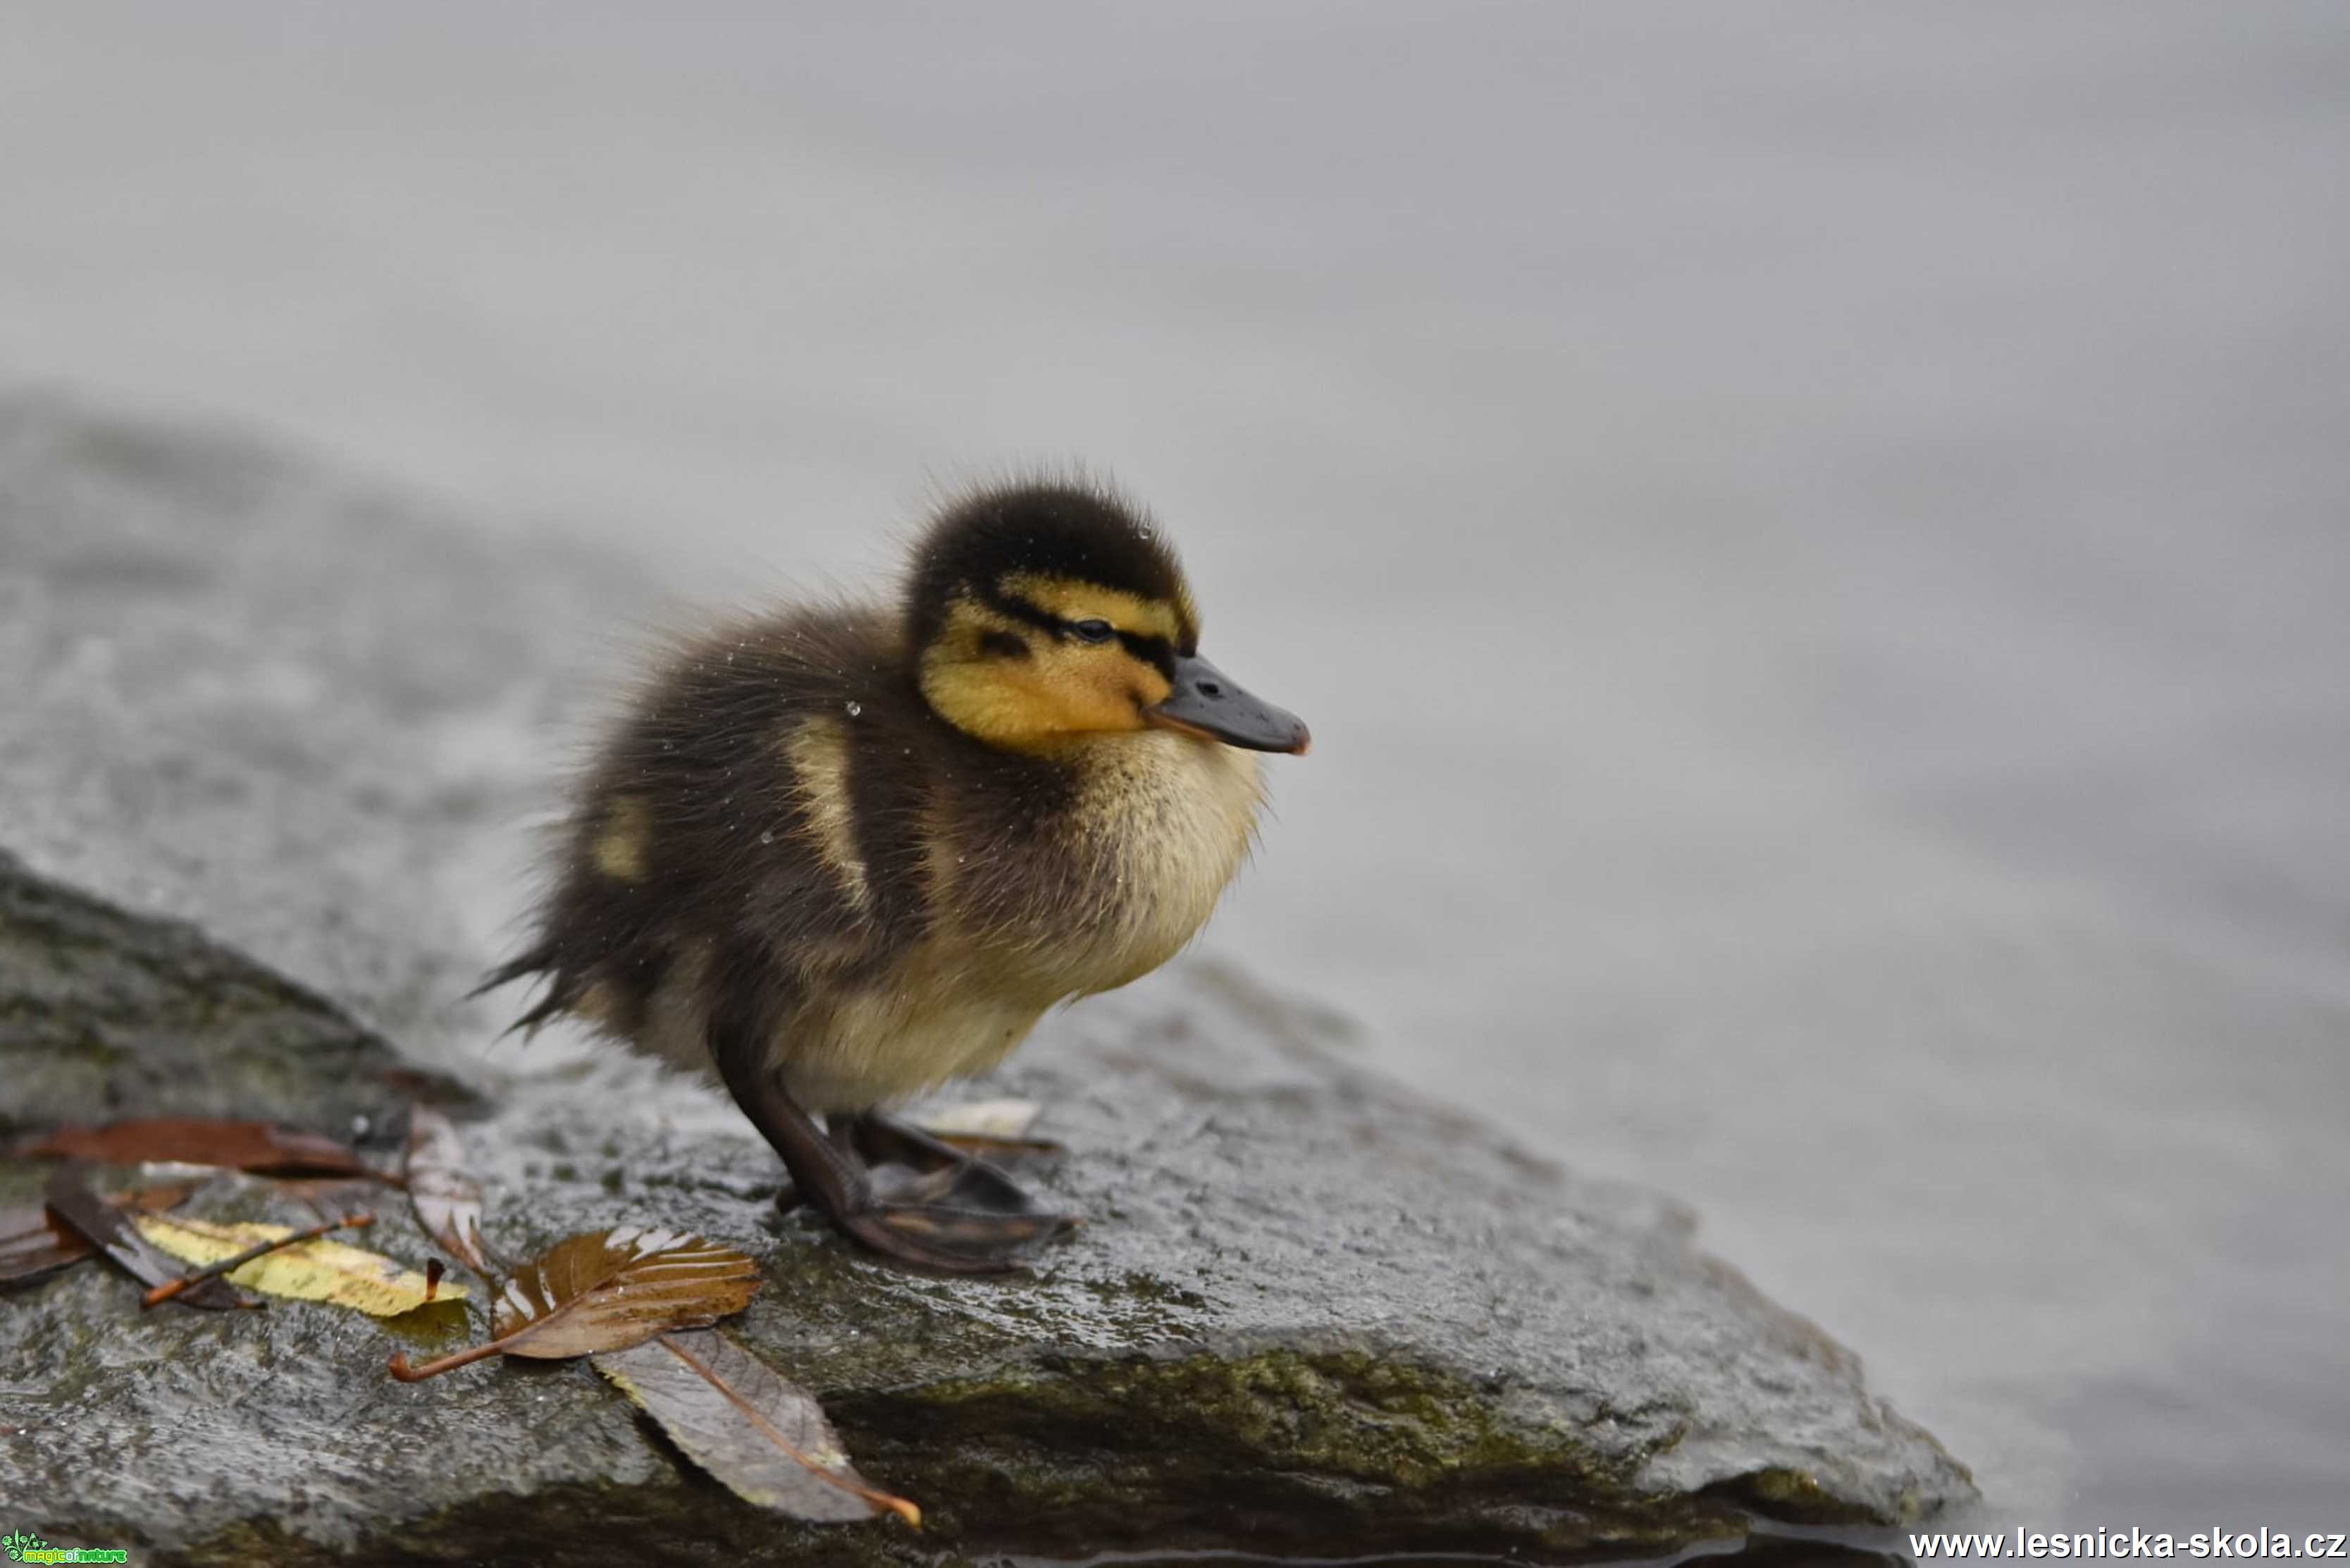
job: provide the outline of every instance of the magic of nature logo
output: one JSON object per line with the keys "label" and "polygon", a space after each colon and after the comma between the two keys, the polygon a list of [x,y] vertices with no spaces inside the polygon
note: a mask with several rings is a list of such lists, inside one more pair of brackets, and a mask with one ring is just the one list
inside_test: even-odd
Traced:
{"label": "magic of nature logo", "polygon": [[9,1561],[36,1563],[126,1563],[129,1554],[121,1549],[52,1548],[37,1534],[13,1531],[5,1536],[0,1536],[0,1550]]}

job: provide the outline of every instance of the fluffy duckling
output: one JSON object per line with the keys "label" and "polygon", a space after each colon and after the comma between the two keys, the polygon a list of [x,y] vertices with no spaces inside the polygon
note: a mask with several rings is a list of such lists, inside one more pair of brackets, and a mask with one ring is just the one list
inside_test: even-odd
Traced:
{"label": "fluffy duckling", "polygon": [[[785,1161],[799,1193],[854,1241],[895,1260],[958,1272],[1004,1269],[1075,1220],[1038,1210],[1003,1173],[888,1116],[881,1106],[1000,1063],[1056,1002],[1119,987],[1160,966],[1195,935],[1247,853],[1263,796],[1256,752],[1305,753],[1309,733],[1300,720],[1253,697],[1198,655],[1199,615],[1173,551],[1152,523],[1116,496],[1088,486],[1032,482],[983,489],[945,508],[917,544],[897,607],[789,607],[686,645],[647,683],[585,777],[533,944],[484,984],[542,975],[547,987],[521,1026],[565,1011],[681,1064],[714,1073]],[[932,1173],[910,1191],[879,1191],[871,1167],[885,1160]]]}

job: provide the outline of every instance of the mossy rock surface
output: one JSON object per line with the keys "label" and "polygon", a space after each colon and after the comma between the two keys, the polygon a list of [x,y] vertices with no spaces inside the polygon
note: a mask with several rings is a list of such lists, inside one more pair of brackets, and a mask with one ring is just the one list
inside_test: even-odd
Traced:
{"label": "mossy rock surface", "polygon": [[[1328,1019],[1219,966],[1191,963],[1055,1019],[986,1094],[1032,1098],[1066,1153],[1030,1172],[1043,1196],[1089,1219],[1027,1278],[960,1282],[894,1272],[771,1203],[778,1162],[715,1094],[571,1038],[492,1053],[498,1014],[459,998],[494,950],[523,817],[549,800],[547,729],[586,639],[633,611],[626,573],[481,531],[226,439],[167,433],[25,398],[0,403],[0,658],[34,674],[0,699],[0,1059],[9,1127],[168,1111],[239,1114],[382,1138],[418,1092],[465,1106],[494,1246],[523,1255],[575,1231],[628,1222],[691,1229],[757,1256],[765,1284],[729,1332],[822,1398],[867,1477],[922,1504],[928,1526],[801,1527],[745,1507],[687,1464],[584,1364],[487,1363],[411,1386],[384,1376],[387,1355],[452,1348],[480,1330],[448,1305],[388,1325],[334,1308],[283,1302],[258,1314],[140,1308],[128,1282],[92,1263],[0,1297],[0,1522],[66,1544],[131,1547],[135,1561],[593,1563],[619,1559],[864,1563],[1115,1551],[1659,1552],[1770,1521],[1895,1525],[1972,1496],[1964,1469],[1866,1390],[1856,1358],[1692,1246],[1686,1214],[1648,1191],[1573,1176],[1359,1068]],[[226,1181],[197,1196],[203,1212],[286,1212],[265,1184]],[[420,1264],[431,1251],[395,1199],[368,1243]],[[0,1202],[37,1190],[41,1170],[0,1163]]]}

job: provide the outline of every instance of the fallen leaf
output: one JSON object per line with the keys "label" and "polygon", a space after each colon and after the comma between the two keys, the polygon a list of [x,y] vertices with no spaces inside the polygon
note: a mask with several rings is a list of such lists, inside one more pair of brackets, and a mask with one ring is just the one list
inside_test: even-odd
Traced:
{"label": "fallen leaf", "polygon": [[45,1205],[34,1204],[0,1210],[0,1282],[16,1283],[36,1280],[93,1255],[94,1250],[83,1236],[52,1216]]}
{"label": "fallen leaf", "polygon": [[[334,1303],[378,1316],[394,1316],[426,1303],[428,1297],[425,1276],[385,1257],[331,1240],[318,1239],[290,1245],[239,1266],[225,1276],[234,1284],[279,1297]],[[139,1218],[138,1231],[156,1246],[186,1262],[207,1265],[295,1233],[290,1227],[255,1222],[227,1223],[156,1215]],[[463,1286],[442,1285],[438,1299],[463,1297]]]}
{"label": "fallen leaf", "polygon": [[[45,1194],[47,1209],[144,1284],[156,1287],[180,1275],[172,1259],[145,1241],[130,1216],[101,1199],[89,1184],[88,1165],[71,1158],[53,1174]],[[174,1298],[186,1304],[215,1311],[254,1306],[220,1280],[209,1280]]]}
{"label": "fallen leaf", "polygon": [[336,1230],[370,1226],[375,1222],[372,1213],[359,1212],[324,1221],[302,1231],[291,1231],[256,1242],[239,1251],[203,1264],[174,1280],[148,1291],[141,1306],[152,1307],[213,1277],[228,1274],[268,1253],[316,1239]]}
{"label": "fallen leaf", "polygon": [[1062,1153],[1062,1146],[1049,1140],[1034,1139],[1026,1136],[1041,1111],[1039,1102],[1019,1098],[1000,1098],[971,1102],[926,1111],[920,1116],[920,1127],[942,1142],[971,1155],[999,1158]]}
{"label": "fallen leaf", "polygon": [[405,1157],[405,1174],[411,1204],[424,1232],[475,1273],[488,1281],[494,1272],[481,1237],[482,1190],[466,1168],[463,1140],[448,1116],[420,1104],[412,1108]]}
{"label": "fallen leaf", "polygon": [[570,1238],[515,1272],[494,1301],[492,1341],[416,1367],[396,1354],[389,1365],[394,1377],[418,1381],[495,1354],[561,1358],[629,1347],[673,1330],[703,1327],[744,1307],[761,1282],[748,1255],[691,1234],[629,1226]]}
{"label": "fallen leaf", "polygon": [[971,1102],[928,1110],[921,1115],[920,1125],[936,1135],[955,1135],[1008,1140],[1023,1138],[1041,1110],[1036,1101],[1016,1098],[1001,1098]]}
{"label": "fallen leaf", "polygon": [[[43,1203],[0,1209],[0,1284],[22,1283],[43,1277],[93,1255],[94,1250],[87,1239],[55,1216]],[[146,1189],[106,1199],[114,1207],[151,1212],[166,1210],[183,1200],[192,1189],[183,1184]]]}
{"label": "fallen leaf", "polygon": [[68,1126],[16,1147],[18,1156],[80,1158],[122,1164],[163,1160],[226,1167],[267,1174],[359,1176],[374,1175],[352,1148],[329,1137],[262,1122],[160,1116],[97,1126]]}
{"label": "fallen leaf", "polygon": [[384,1179],[372,1176],[363,1179],[345,1178],[299,1179],[268,1177],[276,1197],[303,1204],[321,1222],[369,1208],[380,1200]]}
{"label": "fallen leaf", "polygon": [[921,1511],[909,1501],[873,1489],[857,1473],[816,1400],[716,1329],[669,1334],[634,1347],[594,1355],[595,1366],[658,1422],[681,1450],[745,1501],[804,1520],[830,1522],[858,1521],[891,1511],[919,1529]]}

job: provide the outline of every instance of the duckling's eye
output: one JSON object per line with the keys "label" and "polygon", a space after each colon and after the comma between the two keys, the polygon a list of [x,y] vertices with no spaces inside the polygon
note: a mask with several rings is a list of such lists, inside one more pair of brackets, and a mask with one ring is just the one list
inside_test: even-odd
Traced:
{"label": "duckling's eye", "polygon": [[1071,624],[1071,630],[1081,640],[1088,643],[1098,644],[1107,642],[1114,634],[1114,628],[1105,619],[1090,618]]}

